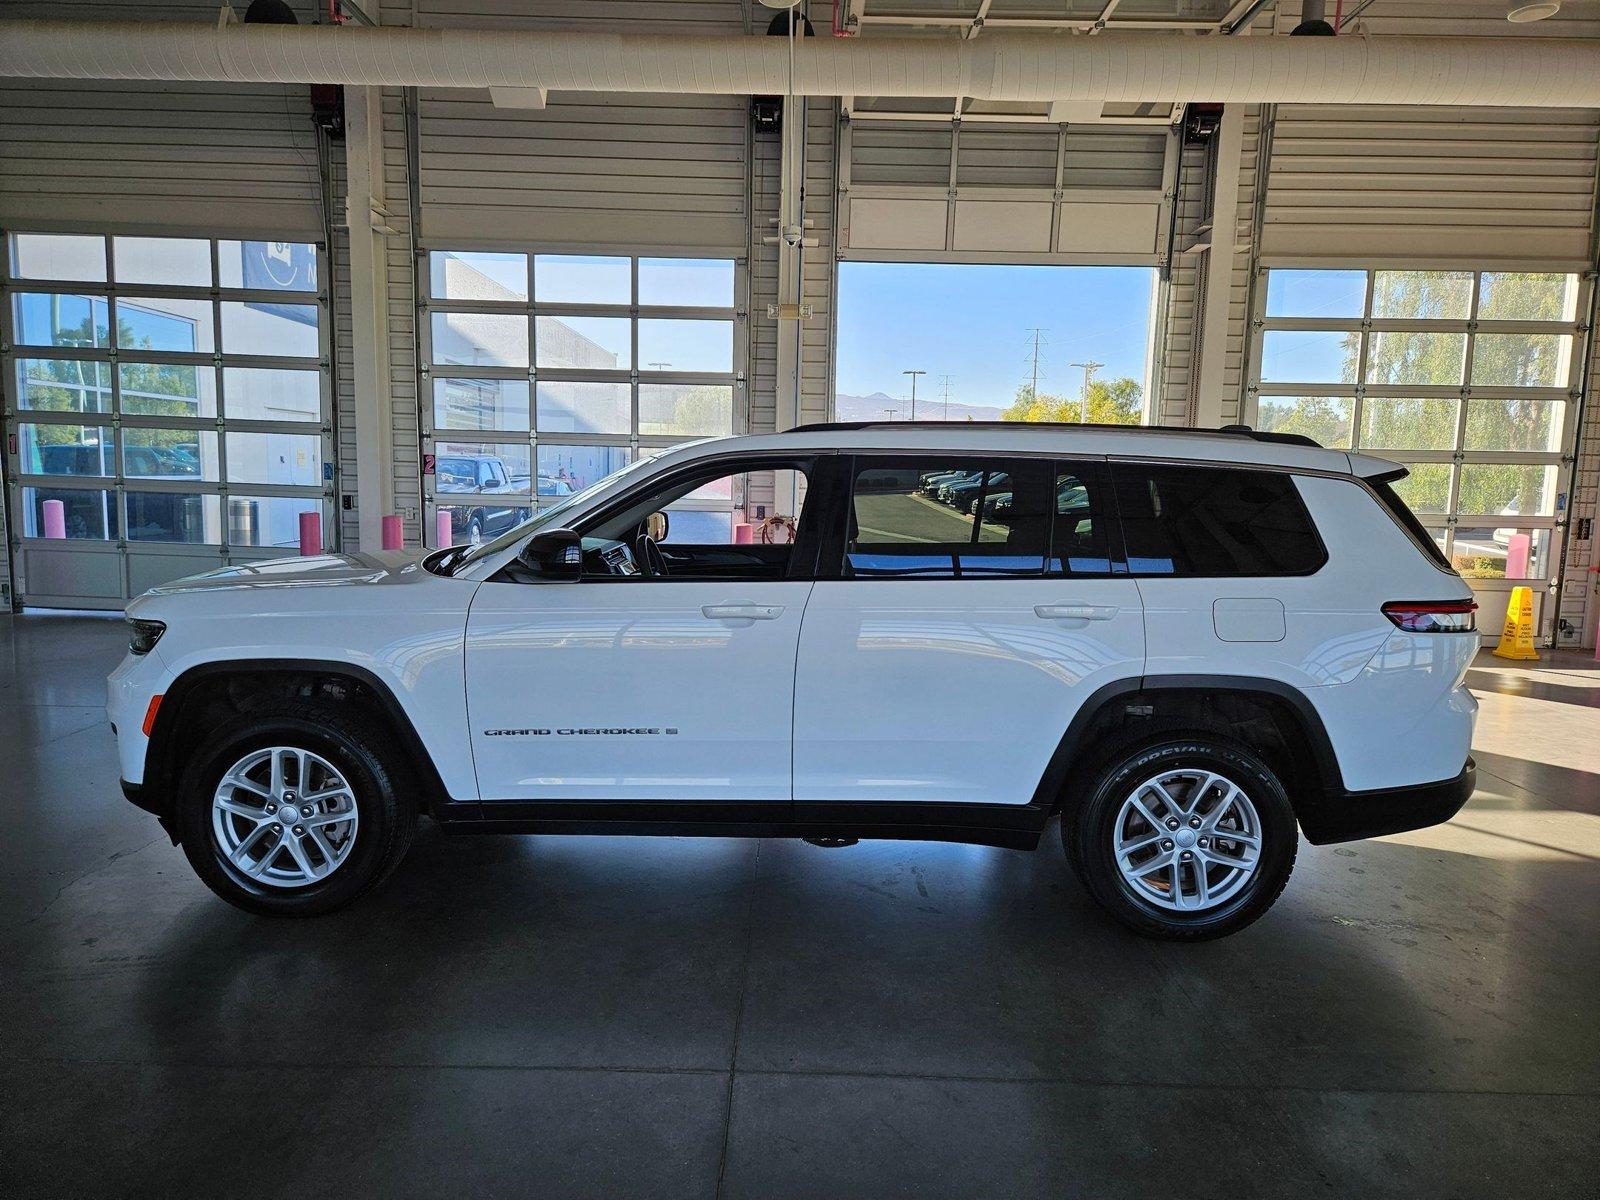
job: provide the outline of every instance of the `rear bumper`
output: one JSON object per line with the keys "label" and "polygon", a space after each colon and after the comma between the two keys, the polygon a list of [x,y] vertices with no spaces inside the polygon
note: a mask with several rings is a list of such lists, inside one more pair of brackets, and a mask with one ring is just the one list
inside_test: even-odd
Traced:
{"label": "rear bumper", "polygon": [[1461,772],[1453,778],[1433,783],[1380,790],[1335,793],[1300,803],[1296,809],[1303,832],[1311,844],[1318,845],[1375,837],[1436,825],[1450,820],[1474,793],[1476,776],[1475,761],[1469,756]]}

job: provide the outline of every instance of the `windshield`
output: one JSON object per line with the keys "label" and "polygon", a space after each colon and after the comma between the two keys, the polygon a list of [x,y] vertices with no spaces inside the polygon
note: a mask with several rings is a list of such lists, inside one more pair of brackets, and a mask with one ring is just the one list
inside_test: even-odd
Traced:
{"label": "windshield", "polygon": [[[513,527],[493,540],[462,548],[462,553],[451,558],[440,560],[437,565],[445,573],[453,575],[466,566],[504,550],[539,528],[560,526],[562,516],[582,506],[588,498],[620,478],[634,472],[655,460],[657,454],[638,459],[576,493],[565,496],[557,503],[539,510],[527,520]],[[541,488],[540,495],[549,494]]]}

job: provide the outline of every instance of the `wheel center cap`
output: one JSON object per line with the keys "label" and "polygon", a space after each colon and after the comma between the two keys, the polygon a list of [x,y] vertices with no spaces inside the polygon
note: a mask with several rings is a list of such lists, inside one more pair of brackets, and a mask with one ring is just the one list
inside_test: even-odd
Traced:
{"label": "wheel center cap", "polygon": [[1175,832],[1174,837],[1175,842],[1180,848],[1189,849],[1195,844],[1197,836],[1194,830],[1187,828],[1183,828]]}

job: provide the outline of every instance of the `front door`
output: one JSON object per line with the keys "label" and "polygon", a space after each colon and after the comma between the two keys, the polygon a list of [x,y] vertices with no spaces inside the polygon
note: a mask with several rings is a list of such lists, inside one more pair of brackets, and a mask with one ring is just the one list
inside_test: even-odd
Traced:
{"label": "front door", "polygon": [[741,541],[744,498],[751,474],[771,467],[758,460],[727,464],[653,484],[578,526],[584,537],[584,576],[576,583],[489,581],[476,594],[468,622],[466,660],[469,716],[481,794],[486,801],[684,801],[790,803],[792,786],[791,737],[795,659],[815,558],[805,539],[784,546]]}
{"label": "front door", "polygon": [[1110,506],[1104,463],[932,455],[855,459],[839,577],[818,581],[807,610],[796,679],[795,742],[796,804],[868,801],[1024,804],[1031,801],[1049,760],[1083,700],[1103,683],[1140,674],[1144,653],[1143,616],[1137,587],[1126,575],[1113,576]]}

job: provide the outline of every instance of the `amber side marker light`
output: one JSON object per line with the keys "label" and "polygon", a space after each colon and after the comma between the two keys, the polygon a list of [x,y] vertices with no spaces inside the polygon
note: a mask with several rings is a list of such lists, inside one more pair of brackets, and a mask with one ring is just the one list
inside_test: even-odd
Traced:
{"label": "amber side marker light", "polygon": [[142,731],[145,736],[149,737],[153,728],[159,708],[163,699],[163,694],[158,694],[151,697],[142,725]]}

